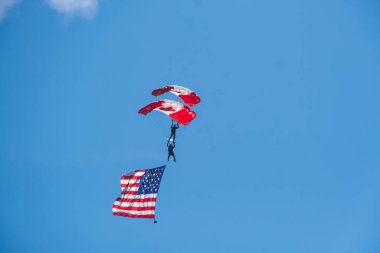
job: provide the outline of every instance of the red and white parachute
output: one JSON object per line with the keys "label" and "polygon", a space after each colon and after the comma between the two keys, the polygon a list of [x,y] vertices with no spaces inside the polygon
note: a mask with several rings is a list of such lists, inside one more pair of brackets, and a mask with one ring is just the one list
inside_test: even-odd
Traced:
{"label": "red and white parachute", "polygon": [[193,111],[188,107],[176,101],[164,99],[165,100],[160,100],[153,102],[139,110],[138,113],[145,115],[146,115],[155,110],[162,112],[169,116],[180,124],[185,125],[189,124],[196,116],[196,113]]}
{"label": "red and white parachute", "polygon": [[180,97],[184,102],[190,106],[194,106],[200,102],[200,97],[194,92],[187,88],[181,86],[173,85],[168,85],[170,86],[166,86],[159,88],[158,88],[152,91],[152,95],[154,96],[158,96],[168,92],[170,92]]}

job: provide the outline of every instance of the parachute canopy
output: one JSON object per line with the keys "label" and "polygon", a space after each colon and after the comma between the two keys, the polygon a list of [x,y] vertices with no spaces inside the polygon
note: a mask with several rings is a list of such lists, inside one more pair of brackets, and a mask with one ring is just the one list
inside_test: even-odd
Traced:
{"label": "parachute canopy", "polygon": [[180,124],[185,125],[189,124],[196,116],[196,113],[193,111],[188,107],[178,102],[171,100],[163,99],[165,100],[160,100],[153,102],[139,110],[138,113],[145,115],[149,114],[151,111],[156,110],[161,112],[164,113],[169,116]]}
{"label": "parachute canopy", "polygon": [[200,97],[198,97],[196,93],[187,88],[181,86],[173,85],[168,85],[170,86],[166,86],[159,88],[158,88],[152,91],[152,95],[154,96],[158,96],[168,92],[170,92],[180,97],[184,102],[190,106],[194,106],[200,102]]}

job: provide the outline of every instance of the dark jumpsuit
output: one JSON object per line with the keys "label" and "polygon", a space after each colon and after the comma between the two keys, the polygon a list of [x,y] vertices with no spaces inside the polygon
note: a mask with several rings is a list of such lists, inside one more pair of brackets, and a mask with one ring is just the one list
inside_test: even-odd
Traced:
{"label": "dark jumpsuit", "polygon": [[169,138],[169,141],[173,136],[173,143],[175,142],[176,132],[176,131],[179,127],[178,123],[176,124],[172,124],[171,127],[171,134]]}
{"label": "dark jumpsuit", "polygon": [[168,162],[171,155],[172,156],[175,163],[176,161],[176,160],[173,150],[175,148],[175,144],[168,144],[170,143],[167,144],[168,150],[168,160],[167,158]]}

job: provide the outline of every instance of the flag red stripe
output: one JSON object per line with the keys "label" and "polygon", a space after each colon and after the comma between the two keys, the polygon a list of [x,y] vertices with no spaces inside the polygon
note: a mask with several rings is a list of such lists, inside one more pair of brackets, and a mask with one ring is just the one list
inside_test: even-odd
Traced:
{"label": "flag red stripe", "polygon": [[141,175],[137,176],[133,176],[128,178],[123,179],[125,178],[121,178],[121,180],[137,180],[141,178],[143,176]]}
{"label": "flag red stripe", "polygon": [[122,175],[121,180],[125,180],[136,179],[137,177],[137,179],[141,177],[143,175],[139,175],[133,174],[134,175],[123,176]]}
{"label": "flag red stripe", "polygon": [[127,203],[137,202],[141,203],[142,202],[156,202],[156,198],[146,198],[134,199],[120,198],[120,197],[115,200],[123,203],[129,202]]}
{"label": "flag red stripe", "polygon": [[153,218],[156,217],[152,214],[146,215],[141,215],[131,214],[120,212],[113,212],[113,215],[120,216],[128,217],[139,218]]}

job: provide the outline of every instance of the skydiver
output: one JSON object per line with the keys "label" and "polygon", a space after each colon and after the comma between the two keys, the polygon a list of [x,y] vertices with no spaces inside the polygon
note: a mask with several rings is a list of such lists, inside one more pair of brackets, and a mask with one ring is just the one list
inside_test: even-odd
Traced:
{"label": "skydiver", "polygon": [[169,161],[170,156],[172,156],[174,161],[175,163],[176,161],[176,160],[173,150],[175,148],[175,144],[174,141],[172,145],[169,141],[167,144],[168,150],[168,157],[167,161]]}
{"label": "skydiver", "polygon": [[173,143],[175,143],[176,131],[179,127],[178,121],[176,124],[172,121],[171,128],[171,134],[169,138],[169,142],[173,136]]}

